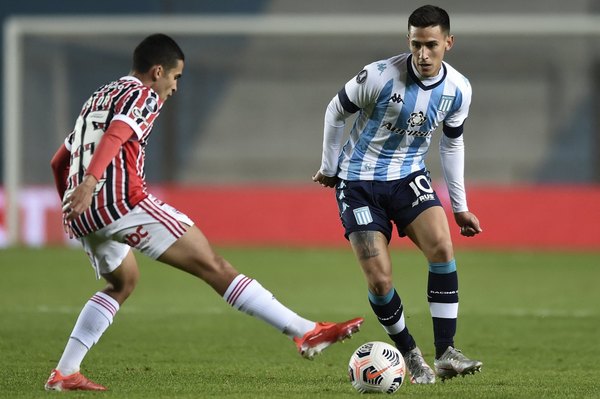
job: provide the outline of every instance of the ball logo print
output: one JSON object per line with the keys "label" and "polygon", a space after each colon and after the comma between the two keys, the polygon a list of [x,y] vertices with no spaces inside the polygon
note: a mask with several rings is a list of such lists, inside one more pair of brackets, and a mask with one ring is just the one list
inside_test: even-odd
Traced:
{"label": "ball logo print", "polygon": [[367,381],[372,384],[380,384],[382,379],[381,374],[382,374],[387,370],[391,367],[390,366],[383,368],[385,369],[380,370],[376,370],[373,366],[369,366],[369,368],[365,370],[364,377],[365,381]]}
{"label": "ball logo print", "polygon": [[392,393],[398,390],[401,386],[403,382],[405,374],[405,365],[404,360],[400,352],[393,346],[383,342],[376,341],[366,343],[357,348],[350,359],[348,372],[351,384],[359,393],[373,393],[377,392]]}

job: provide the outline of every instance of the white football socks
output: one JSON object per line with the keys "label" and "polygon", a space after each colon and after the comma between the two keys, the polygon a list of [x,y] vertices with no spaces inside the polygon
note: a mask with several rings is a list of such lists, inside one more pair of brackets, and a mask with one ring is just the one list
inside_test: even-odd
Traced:
{"label": "white football socks", "polygon": [[79,316],[59,362],[57,368],[63,376],[69,375],[79,371],[81,363],[89,350],[100,338],[103,333],[111,324],[116,313],[119,309],[119,303],[108,295],[102,292],[97,292],[84,306]]}
{"label": "white football socks", "polygon": [[315,328],[316,323],[303,318],[282,304],[267,290],[257,281],[240,273],[232,282],[226,291],[223,297],[231,306],[245,313],[258,318],[266,322],[291,338],[296,337],[301,337],[306,333]]}
{"label": "white football socks", "polygon": [[[291,338],[300,337],[315,328],[316,323],[303,318],[282,304],[267,290],[258,282],[240,273],[232,282],[226,291],[223,297],[231,306],[249,315],[254,316],[266,322]],[[108,295],[98,291],[84,306],[79,316],[59,362],[57,368],[63,376],[69,375],[79,371],[81,363],[91,347],[96,344],[104,332],[110,325],[119,308],[118,302]]]}

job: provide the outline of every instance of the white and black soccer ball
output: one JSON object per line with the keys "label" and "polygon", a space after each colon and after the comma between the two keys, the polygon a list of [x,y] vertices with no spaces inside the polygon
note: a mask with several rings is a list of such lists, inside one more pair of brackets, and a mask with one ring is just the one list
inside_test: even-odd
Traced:
{"label": "white and black soccer ball", "polygon": [[390,394],[398,390],[401,386],[404,380],[406,369],[403,357],[399,351],[391,345],[383,342],[375,341],[363,344],[353,353],[349,361],[348,374],[353,387],[360,393],[370,393],[381,392]]}

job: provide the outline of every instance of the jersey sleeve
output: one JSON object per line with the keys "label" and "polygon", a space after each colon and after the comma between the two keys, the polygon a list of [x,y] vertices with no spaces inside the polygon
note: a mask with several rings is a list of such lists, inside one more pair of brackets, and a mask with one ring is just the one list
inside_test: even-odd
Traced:
{"label": "jersey sleeve", "polygon": [[73,131],[65,138],[64,143],[64,144],[67,150],[70,152],[72,148],[72,144],[74,139],[75,132]]}
{"label": "jersey sleeve", "polygon": [[322,159],[320,171],[323,175],[332,177],[336,175],[338,167],[338,160],[344,133],[345,125],[345,121],[350,114],[349,112],[345,110],[340,101],[338,96],[334,96],[326,109],[324,121],[324,134]]}
{"label": "jersey sleeve", "polygon": [[455,128],[463,125],[464,122],[468,116],[471,102],[472,92],[471,86],[468,80],[463,77],[463,84],[459,85],[457,89],[457,95],[455,101],[451,110],[444,120],[444,125],[451,128]]}
{"label": "jersey sleeve", "polygon": [[366,66],[352,79],[347,82],[337,95],[346,112],[354,113],[361,109],[366,108],[375,102],[379,95],[382,87],[381,82],[381,72],[377,71],[377,67],[374,63]]}
{"label": "jersey sleeve", "polygon": [[151,128],[155,119],[158,115],[162,106],[162,102],[155,91],[147,87],[141,87],[131,91],[116,103],[115,112],[112,120],[116,120],[123,121],[132,128],[138,140],[142,138]]}
{"label": "jersey sleeve", "polygon": [[464,143],[462,135],[451,139],[448,135],[442,135],[440,143],[440,152],[442,168],[450,197],[452,210],[455,213],[468,211],[464,179]]}

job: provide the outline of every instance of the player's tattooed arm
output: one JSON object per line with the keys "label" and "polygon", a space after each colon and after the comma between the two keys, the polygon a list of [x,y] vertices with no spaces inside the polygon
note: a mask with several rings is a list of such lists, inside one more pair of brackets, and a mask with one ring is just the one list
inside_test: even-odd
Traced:
{"label": "player's tattooed arm", "polygon": [[358,258],[361,260],[367,260],[379,256],[379,251],[376,244],[376,235],[379,233],[372,231],[358,231],[350,234],[349,238]]}

